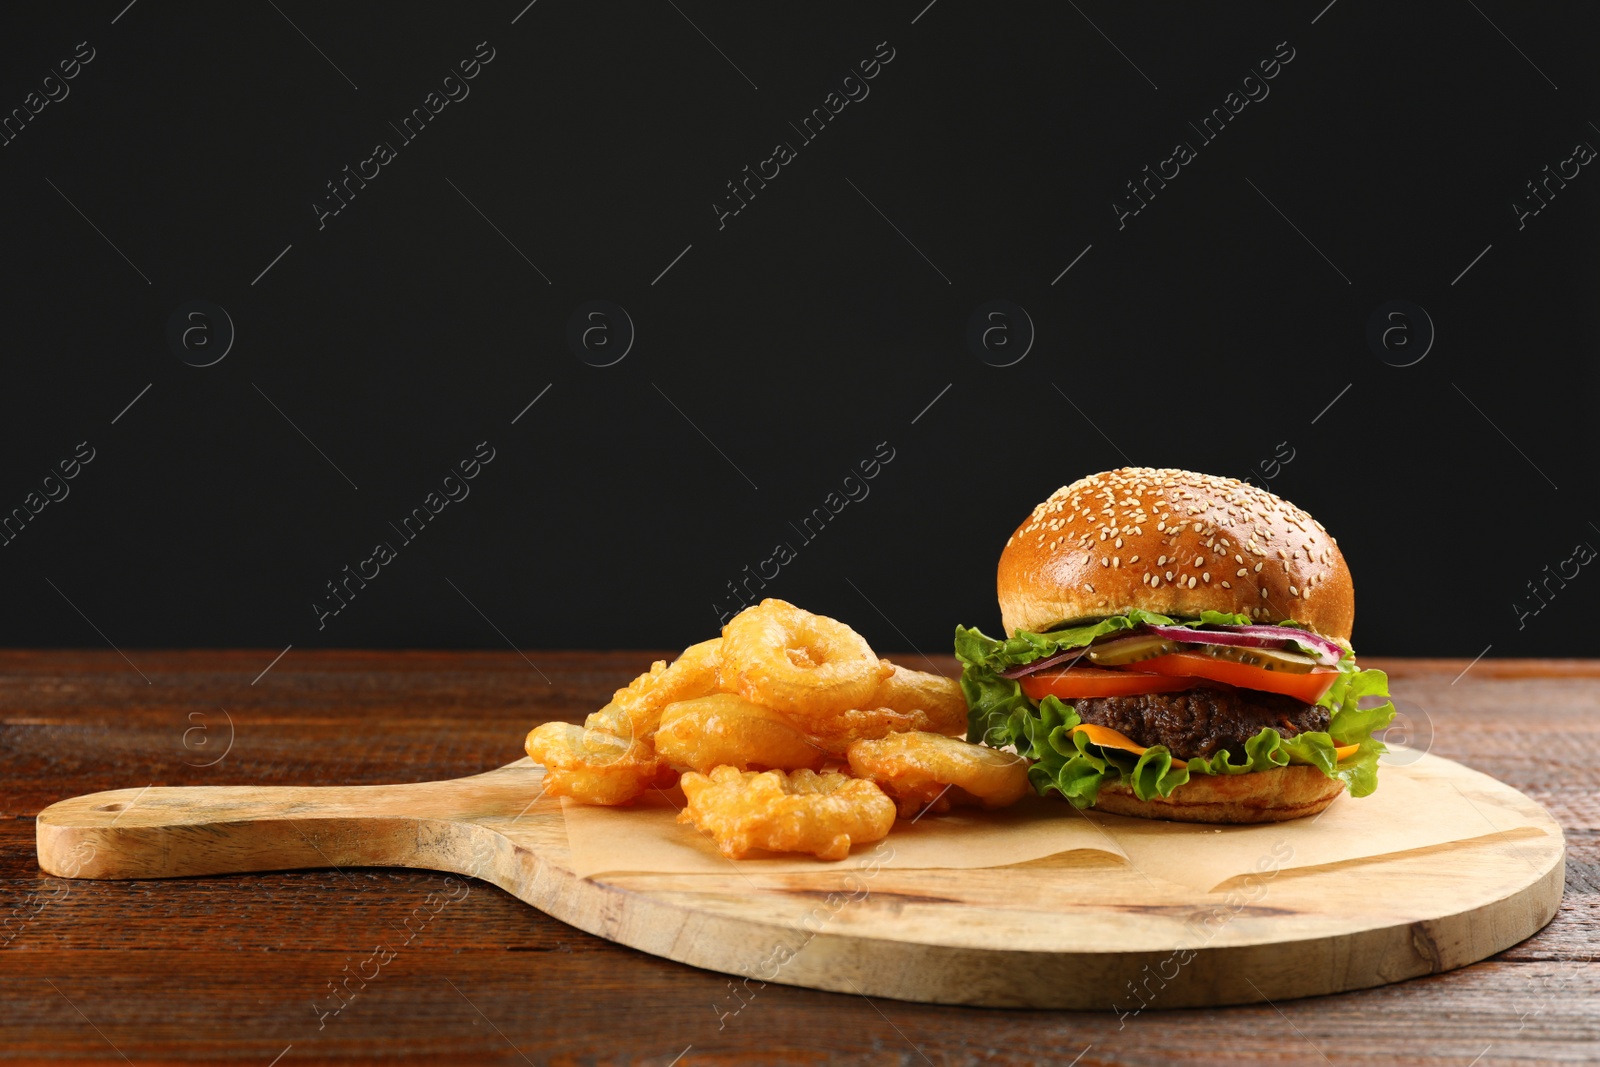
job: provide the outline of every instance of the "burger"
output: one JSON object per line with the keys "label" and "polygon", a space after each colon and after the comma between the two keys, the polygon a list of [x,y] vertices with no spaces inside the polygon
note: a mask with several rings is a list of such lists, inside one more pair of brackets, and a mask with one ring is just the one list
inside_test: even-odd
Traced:
{"label": "burger", "polygon": [[1334,539],[1306,512],[1264,489],[1232,479],[1172,469],[1125,468],[1084,478],[1056,490],[1009,537],[998,564],[997,587],[1004,638],[958,626],[955,647],[969,710],[969,741],[1013,749],[1032,760],[1029,778],[1039,794],[1058,793],[1076,806],[1141,817],[1211,823],[1280,822],[1322,812],[1345,788],[1356,798],[1373,793],[1383,744],[1372,736],[1394,718],[1383,672],[1358,668],[1350,643],[1354,595],[1349,569]]}

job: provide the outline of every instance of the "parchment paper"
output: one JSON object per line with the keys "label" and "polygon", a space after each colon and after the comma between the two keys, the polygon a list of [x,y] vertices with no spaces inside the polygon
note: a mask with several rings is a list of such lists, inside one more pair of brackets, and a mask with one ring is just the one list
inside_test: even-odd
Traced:
{"label": "parchment paper", "polygon": [[1318,816],[1274,824],[1223,827],[1097,815],[1136,871],[1206,892],[1242,875],[1340,863],[1498,835],[1541,835],[1539,810],[1535,804],[1508,806],[1495,794],[1474,785],[1493,781],[1478,773],[1452,767],[1450,779],[1437,776],[1442,760],[1420,755],[1415,764],[1380,767],[1378,791],[1359,800],[1343,795]]}
{"label": "parchment paper", "polygon": [[586,879],[605,874],[727,874],[733,869],[749,872],[812,872],[870,864],[890,869],[966,869],[1008,866],[1076,850],[1096,850],[1127,863],[1141,874],[1207,892],[1240,875],[1338,863],[1498,835],[1509,837],[1544,834],[1540,809],[1530,800],[1509,801],[1486,788],[1493,779],[1455,766],[1442,778],[1443,761],[1421,753],[1396,753],[1415,762],[1380,767],[1378,791],[1360,800],[1341,795],[1321,816],[1274,824],[1232,827],[1167,822],[1079,812],[1060,798],[1033,798],[996,813],[958,808],[954,813],[898,822],[885,842],[858,845],[840,865],[790,854],[733,861],[723,857],[703,834],[675,820],[681,802],[659,792],[629,808],[601,808],[562,801],[573,870]]}

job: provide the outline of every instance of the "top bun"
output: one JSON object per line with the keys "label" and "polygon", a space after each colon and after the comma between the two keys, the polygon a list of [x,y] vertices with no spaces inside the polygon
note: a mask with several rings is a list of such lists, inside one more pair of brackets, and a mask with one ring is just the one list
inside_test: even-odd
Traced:
{"label": "top bun", "polygon": [[1009,538],[999,561],[997,587],[1005,632],[1042,632],[1058,625],[1125,613],[1136,608],[1176,617],[1195,617],[1205,610],[1249,615],[1255,623],[1270,624],[1292,619],[1327,637],[1348,641],[1353,623],[1353,591],[1350,572],[1333,538],[1307,513],[1275,495],[1237,480],[1172,469],[1125,468],[1086,477],[1053,492]]}

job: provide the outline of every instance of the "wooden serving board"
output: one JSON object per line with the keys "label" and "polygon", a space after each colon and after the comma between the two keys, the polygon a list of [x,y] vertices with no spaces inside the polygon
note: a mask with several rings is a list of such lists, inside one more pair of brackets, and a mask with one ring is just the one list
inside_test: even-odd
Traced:
{"label": "wooden serving board", "polygon": [[[950,870],[879,869],[864,884],[860,867],[822,864],[805,873],[757,873],[730,866],[726,875],[574,876],[560,802],[541,796],[542,769],[527,759],[460,780],[383,786],[147,788],[102,792],[55,803],[37,816],[37,849],[41,867],[51,874],[88,878],[158,878],[323,867],[408,866],[477,876],[578,929],[666,958],[738,976],[754,991],[763,981],[909,1000],[971,1005],[1135,1011],[1286,999],[1363,988],[1465,966],[1521,941],[1551,921],[1562,896],[1565,852],[1561,829],[1541,810],[1545,834],[1464,842],[1374,859],[1277,872],[1266,889],[1228,896],[1229,885],[1208,893],[1145,877],[1112,855],[1081,851],[1005,868]],[[1512,788],[1442,760],[1466,794],[1533,805]]]}

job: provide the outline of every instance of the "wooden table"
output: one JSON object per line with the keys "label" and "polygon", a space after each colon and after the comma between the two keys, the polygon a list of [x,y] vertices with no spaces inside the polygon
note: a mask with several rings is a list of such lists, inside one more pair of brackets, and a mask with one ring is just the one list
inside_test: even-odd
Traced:
{"label": "wooden table", "polygon": [[[132,652],[140,676],[117,652],[0,652],[5,821],[0,836],[0,1059],[119,1063],[375,1061],[573,1064],[1071,1063],[1286,1063],[1544,1063],[1600,1060],[1600,661],[1481,661],[1460,677],[1466,661],[1381,661],[1412,719],[1432,720],[1432,751],[1490,773],[1542,801],[1565,827],[1569,845],[1566,900],[1543,933],[1475,967],[1345,996],[1209,1011],[1151,1011],[1121,1023],[1111,1014],[977,1010],[883,1001],[769,985],[719,1027],[720,1015],[737,1006],[728,978],[637,953],[571,929],[487,885],[414,870],[363,869],[136,882],[71,881],[43,876],[34,861],[34,813],[67,795],[141,785],[375,783],[460,777],[517,759],[526,729],[545,718],[579,719],[649,663],[647,653],[531,653],[548,682],[517,654],[470,652],[291,652],[253,683],[274,652]],[[335,983],[371,957],[375,945],[409,939],[337,1016],[325,1017]]]}

